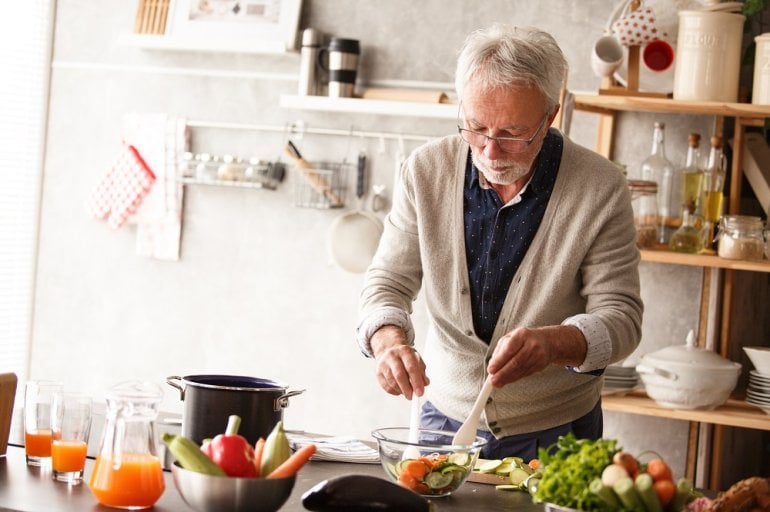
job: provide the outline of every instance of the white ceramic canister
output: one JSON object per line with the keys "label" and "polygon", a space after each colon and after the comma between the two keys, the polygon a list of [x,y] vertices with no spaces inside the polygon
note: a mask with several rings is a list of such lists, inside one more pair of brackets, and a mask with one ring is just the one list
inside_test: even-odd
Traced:
{"label": "white ceramic canister", "polygon": [[752,103],[760,105],[770,105],[770,33],[765,33],[755,37],[756,47],[754,69],[752,95]]}
{"label": "white ceramic canister", "polygon": [[736,102],[738,98],[739,72],[741,55],[742,36],[745,17],[740,14],[703,11],[680,11],[674,79],[673,98],[679,100],[690,100]]}

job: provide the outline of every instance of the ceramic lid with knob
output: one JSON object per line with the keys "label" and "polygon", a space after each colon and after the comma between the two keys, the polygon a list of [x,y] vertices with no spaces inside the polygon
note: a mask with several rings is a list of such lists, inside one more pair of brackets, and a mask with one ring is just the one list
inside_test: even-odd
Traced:
{"label": "ceramic lid with knob", "polygon": [[649,362],[668,363],[674,363],[694,366],[704,369],[709,369],[734,368],[740,365],[725,358],[712,351],[697,347],[695,340],[694,332],[690,330],[687,336],[685,345],[670,346],[644,356]]}

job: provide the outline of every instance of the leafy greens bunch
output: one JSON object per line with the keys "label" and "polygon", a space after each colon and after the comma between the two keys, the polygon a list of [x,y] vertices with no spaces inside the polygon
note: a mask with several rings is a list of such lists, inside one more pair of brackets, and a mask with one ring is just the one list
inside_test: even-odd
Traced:
{"label": "leafy greens bunch", "polygon": [[606,508],[603,501],[595,494],[590,491],[589,486],[594,479],[600,478],[605,467],[612,462],[613,455],[619,450],[616,440],[610,439],[591,440],[587,439],[576,439],[573,433],[560,437],[554,445],[546,448],[540,447],[538,455],[542,468],[542,477],[533,496],[536,501],[543,502],[584,511],[598,511]]}

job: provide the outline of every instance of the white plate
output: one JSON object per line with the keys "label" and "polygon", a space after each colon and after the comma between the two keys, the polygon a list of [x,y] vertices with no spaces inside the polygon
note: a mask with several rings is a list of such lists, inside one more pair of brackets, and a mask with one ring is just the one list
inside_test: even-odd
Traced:
{"label": "white plate", "polygon": [[756,380],[765,382],[770,383],[770,375],[761,373],[754,369],[749,371],[749,375],[750,373],[750,379],[754,379]]}
{"label": "white plate", "polygon": [[[656,24],[660,38],[666,40],[673,47],[676,55],[676,45],[678,34],[678,11],[683,10],[700,10],[702,6],[701,2],[694,0],[647,0],[644,5],[652,8],[656,18]],[[666,70],[662,72],[653,72],[648,69],[640,61],[639,78],[639,90],[664,93],[668,94],[673,92],[673,86],[675,62]],[[624,47],[624,60],[615,76],[616,80],[625,86],[627,73],[627,48]],[[621,9],[611,13],[607,25],[608,29],[622,13]]]}
{"label": "white plate", "polygon": [[750,378],[748,387],[757,391],[770,393],[770,383],[757,382],[757,381]]}
{"label": "white plate", "polygon": [[638,379],[637,375],[632,377],[605,377],[605,383],[611,382],[612,383],[622,384],[626,383],[630,384],[637,383]]}
{"label": "white plate", "polygon": [[763,393],[754,391],[750,389],[747,392],[747,396],[751,398],[756,401],[761,401],[765,402],[770,403],[770,393]]}

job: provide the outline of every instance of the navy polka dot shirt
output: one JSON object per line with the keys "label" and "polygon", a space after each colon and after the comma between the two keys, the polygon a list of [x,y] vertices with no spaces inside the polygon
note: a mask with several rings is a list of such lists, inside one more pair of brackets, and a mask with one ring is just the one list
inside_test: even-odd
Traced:
{"label": "navy polka dot shirt", "polygon": [[562,136],[552,129],[546,137],[536,162],[536,169],[528,186],[521,196],[521,200],[515,204],[504,205],[496,192],[492,188],[484,189],[479,182],[479,174],[472,162],[469,151],[466,168],[464,190],[464,218],[466,255],[469,272],[474,329],[477,335],[489,344],[510,285],[538,229],[549,201],[557,175],[563,148]]}

